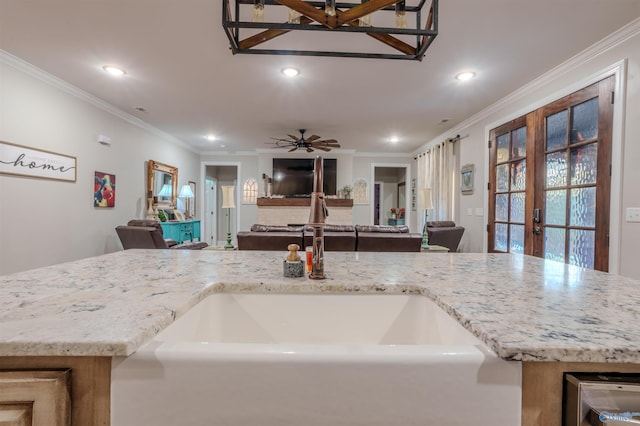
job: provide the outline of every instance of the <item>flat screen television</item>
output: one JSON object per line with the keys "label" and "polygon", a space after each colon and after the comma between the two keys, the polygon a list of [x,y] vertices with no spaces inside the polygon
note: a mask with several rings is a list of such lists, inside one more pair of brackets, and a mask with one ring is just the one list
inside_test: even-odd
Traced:
{"label": "flat screen television", "polygon": [[[273,158],[273,175],[272,193],[275,195],[283,195],[289,197],[310,197],[313,190],[313,175],[314,159],[310,158]],[[337,177],[337,159],[323,159],[323,192],[327,195],[336,195]]]}

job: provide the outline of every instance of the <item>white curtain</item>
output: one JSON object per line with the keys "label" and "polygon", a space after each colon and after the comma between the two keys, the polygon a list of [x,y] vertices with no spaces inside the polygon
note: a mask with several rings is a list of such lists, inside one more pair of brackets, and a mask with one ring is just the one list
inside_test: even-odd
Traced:
{"label": "white curtain", "polygon": [[[417,185],[418,189],[425,188],[431,188],[432,196],[433,209],[428,211],[428,221],[453,220],[453,198],[455,158],[454,153],[454,148],[455,144],[449,141],[445,141],[429,148],[426,152],[420,155],[418,159],[418,166]],[[422,214],[420,221],[420,227],[424,226],[424,207],[419,204],[418,209]]]}

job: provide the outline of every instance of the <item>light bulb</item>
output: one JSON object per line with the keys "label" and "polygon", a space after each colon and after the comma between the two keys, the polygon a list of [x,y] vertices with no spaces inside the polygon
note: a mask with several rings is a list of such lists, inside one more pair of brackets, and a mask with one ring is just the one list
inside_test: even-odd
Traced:
{"label": "light bulb", "polygon": [[263,2],[258,0],[254,4],[253,12],[252,17],[252,22],[264,22],[264,4]]}
{"label": "light bulb", "polygon": [[300,20],[301,14],[298,12],[292,9],[289,9],[288,16],[288,23],[293,24],[300,24]]}
{"label": "light bulb", "polygon": [[336,16],[335,1],[336,0],[326,0],[325,5],[325,14],[329,16]]}
{"label": "light bulb", "polygon": [[395,20],[396,28],[407,28],[407,22],[405,6],[405,3],[406,2],[402,1],[395,4],[395,15],[396,19]]}

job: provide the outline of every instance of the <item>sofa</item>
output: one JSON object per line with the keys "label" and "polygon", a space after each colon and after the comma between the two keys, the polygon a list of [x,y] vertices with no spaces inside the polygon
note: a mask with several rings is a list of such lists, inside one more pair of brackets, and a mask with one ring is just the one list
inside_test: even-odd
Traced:
{"label": "sofa", "polygon": [[286,252],[288,244],[297,244],[302,248],[304,247],[303,234],[304,226],[282,226],[254,224],[249,231],[242,231],[237,233],[237,244],[239,250],[273,250]]}
{"label": "sofa", "polygon": [[[420,252],[422,237],[420,233],[410,233],[408,226],[398,226],[376,225],[369,226],[359,225],[336,225],[326,224],[324,228],[325,251],[357,251],[380,252]],[[302,248],[312,245],[313,229],[310,225],[298,226],[281,226],[253,224],[250,231],[242,231],[237,234],[238,250],[276,250],[286,252],[289,244],[297,244]]]}
{"label": "sofa", "polygon": [[[324,248],[325,251],[356,251],[357,247],[357,236],[355,227],[351,225],[339,225],[325,224],[323,232],[325,245]],[[307,224],[304,228],[304,247],[312,246],[313,236],[313,227]]]}
{"label": "sofa", "polygon": [[410,233],[408,226],[369,225],[356,225],[357,239],[357,251],[368,252],[420,252],[422,239],[421,233]]}
{"label": "sofa", "polygon": [[182,249],[199,250],[208,246],[207,242],[187,242],[182,244],[178,244],[173,240],[164,238],[162,228],[159,222],[154,220],[130,220],[126,226],[122,225],[115,228],[117,234],[125,250],[132,249]]}
{"label": "sofa", "polygon": [[429,221],[427,223],[428,245],[437,245],[447,247],[450,252],[456,252],[464,232],[465,228],[460,226],[456,226],[455,222],[451,221]]}

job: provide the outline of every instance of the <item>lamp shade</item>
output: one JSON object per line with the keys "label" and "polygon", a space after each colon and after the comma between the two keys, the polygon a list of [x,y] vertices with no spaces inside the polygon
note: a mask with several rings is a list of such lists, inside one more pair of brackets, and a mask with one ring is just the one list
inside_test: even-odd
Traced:
{"label": "lamp shade", "polygon": [[422,188],[419,192],[419,201],[422,207],[422,209],[431,209],[433,208],[431,188]]}
{"label": "lamp shade", "polygon": [[179,194],[179,198],[194,198],[195,196],[190,186],[191,185],[185,184],[181,189]]}
{"label": "lamp shade", "polygon": [[233,186],[223,186],[225,185],[221,186],[223,195],[223,201],[222,208],[234,208],[236,207],[234,201],[234,191],[235,187]]}
{"label": "lamp shade", "polygon": [[172,188],[170,184],[164,184],[161,190],[158,194],[158,196],[163,197],[171,197],[172,195]]}

